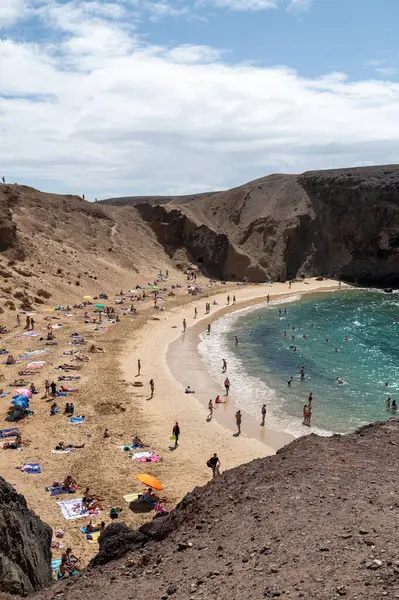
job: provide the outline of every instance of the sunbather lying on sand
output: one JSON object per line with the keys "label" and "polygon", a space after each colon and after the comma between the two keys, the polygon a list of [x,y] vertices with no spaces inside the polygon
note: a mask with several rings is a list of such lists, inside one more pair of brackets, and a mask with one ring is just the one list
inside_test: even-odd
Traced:
{"label": "sunbather lying on sand", "polygon": [[15,440],[12,442],[7,442],[3,445],[3,449],[17,449],[21,448],[23,444],[21,435],[18,433],[16,436]]}
{"label": "sunbather lying on sand", "polygon": [[53,449],[58,450],[79,449],[84,448],[85,446],[85,444],[80,445],[76,445],[68,444],[70,445],[65,445],[63,441],[62,441],[58,443],[58,445]]}
{"label": "sunbather lying on sand", "polygon": [[92,523],[91,519],[86,527],[86,532],[89,533],[93,532],[98,531],[102,532],[105,528],[105,522],[103,521],[102,520],[100,524],[92,524]]}
{"label": "sunbather lying on sand", "polygon": [[83,506],[86,510],[91,511],[89,510],[101,509],[99,502],[102,500],[90,493],[90,489],[86,487],[82,500]]}

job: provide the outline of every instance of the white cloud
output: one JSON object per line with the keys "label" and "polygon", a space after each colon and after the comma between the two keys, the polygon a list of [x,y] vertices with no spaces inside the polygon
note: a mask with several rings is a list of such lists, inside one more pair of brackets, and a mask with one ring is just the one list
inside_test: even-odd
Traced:
{"label": "white cloud", "polygon": [[11,25],[17,21],[25,16],[24,4],[24,0],[1,0],[0,5],[0,29],[7,26]]}
{"label": "white cloud", "polygon": [[313,0],[290,0],[290,1],[287,7],[287,10],[291,12],[296,12],[305,11],[309,10],[311,5],[313,2]]}
{"label": "white cloud", "polygon": [[387,75],[388,76],[393,75],[397,72],[397,68],[393,67],[379,67],[375,69],[377,73],[379,73],[383,75]]}
{"label": "white cloud", "polygon": [[[209,0],[209,3],[216,7],[228,9],[234,11],[258,11],[268,9],[274,9],[278,8],[278,0]],[[207,0],[199,0],[201,4],[207,3]]]}
{"label": "white cloud", "polygon": [[227,64],[221,50],[207,46],[185,44],[165,47],[142,43],[134,18],[118,13],[102,4],[97,12],[91,2],[47,3],[37,10],[61,41],[57,44],[19,43],[10,39],[0,41],[2,100],[2,137],[0,147],[0,163],[7,179],[46,188],[52,191],[85,192],[87,197],[105,197],[113,195],[179,192],[229,187],[274,171],[300,172],[305,169],[399,161],[399,84],[380,79],[350,81],[344,73],[333,73],[320,78],[305,78],[285,67],[267,68],[246,64]]}

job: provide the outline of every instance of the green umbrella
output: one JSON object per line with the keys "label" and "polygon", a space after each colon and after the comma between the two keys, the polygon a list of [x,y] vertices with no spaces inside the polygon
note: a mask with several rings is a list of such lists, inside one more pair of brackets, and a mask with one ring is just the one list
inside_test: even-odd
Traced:
{"label": "green umbrella", "polygon": [[96,303],[95,308],[104,308],[104,305],[102,304],[97,304]]}

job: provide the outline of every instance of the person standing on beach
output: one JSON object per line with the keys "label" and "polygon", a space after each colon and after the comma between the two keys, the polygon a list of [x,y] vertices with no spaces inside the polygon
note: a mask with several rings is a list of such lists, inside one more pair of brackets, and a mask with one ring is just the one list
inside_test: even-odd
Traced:
{"label": "person standing on beach", "polygon": [[207,419],[211,420],[213,417],[213,412],[214,408],[212,399],[210,399],[208,405],[209,413],[207,417]]}
{"label": "person standing on beach", "polygon": [[239,341],[237,336],[235,336],[235,345],[238,345]]}
{"label": "person standing on beach", "polygon": [[266,410],[266,406],[264,403],[261,409],[261,415],[262,417],[261,426],[264,426],[265,424]]}
{"label": "person standing on beach", "polygon": [[186,323],[186,321],[184,318],[183,320],[183,334],[186,330],[186,325],[187,327]]}
{"label": "person standing on beach", "polygon": [[151,394],[150,399],[152,399],[154,395],[154,391],[155,387],[154,381],[152,378],[149,383],[150,384]]}
{"label": "person standing on beach", "polygon": [[267,294],[267,303],[271,302],[270,301],[270,294]]}
{"label": "person standing on beach", "polygon": [[226,393],[226,395],[227,397],[229,393],[230,383],[229,378],[227,376],[224,382],[224,385]]}
{"label": "person standing on beach", "polygon": [[241,427],[242,415],[240,410],[238,410],[235,415],[236,422],[237,428],[237,435],[240,435],[241,433]]}
{"label": "person standing on beach", "polygon": [[228,294],[227,299],[227,305],[231,304],[230,303],[230,297]]}
{"label": "person standing on beach", "polygon": [[223,359],[222,362],[222,373],[225,373],[227,370],[227,363],[225,359]]}
{"label": "person standing on beach", "polygon": [[207,329],[207,334],[210,335],[211,331],[211,324],[208,324]]}
{"label": "person standing on beach", "polygon": [[236,298],[234,294],[233,297],[233,304],[236,304]]}
{"label": "person standing on beach", "polygon": [[194,319],[195,319],[197,318],[198,310],[195,306],[194,311]]}
{"label": "person standing on beach", "polygon": [[17,323],[17,327],[19,327],[21,325],[21,321],[20,316],[21,315],[17,314],[16,319]]}
{"label": "person standing on beach", "polygon": [[46,398],[49,394],[50,388],[50,383],[48,379],[46,379],[45,382],[44,387],[45,385],[45,396]]}
{"label": "person standing on beach", "polygon": [[173,435],[175,438],[175,448],[177,448],[180,435],[180,430],[179,423],[176,421],[174,426],[173,427],[172,431]]}
{"label": "person standing on beach", "polygon": [[216,453],[214,453],[213,457],[210,458],[207,462],[207,466],[211,468],[213,472],[213,478],[215,478],[215,476],[220,474],[220,461]]}
{"label": "person standing on beach", "polygon": [[137,362],[138,371],[137,375],[140,376],[141,372],[141,361],[139,358]]}
{"label": "person standing on beach", "polygon": [[290,280],[289,283],[289,289],[291,289],[292,284]]}
{"label": "person standing on beach", "polygon": [[52,396],[56,396],[57,391],[56,386],[56,384],[53,380],[51,384],[50,383],[51,392]]}
{"label": "person standing on beach", "polygon": [[30,329],[33,331],[34,330],[35,322],[33,318],[33,317],[31,318]]}
{"label": "person standing on beach", "polygon": [[308,410],[308,406],[305,404],[303,408],[303,425],[307,425]]}
{"label": "person standing on beach", "polygon": [[30,329],[30,316],[27,316],[26,318],[26,322],[25,329],[28,330]]}

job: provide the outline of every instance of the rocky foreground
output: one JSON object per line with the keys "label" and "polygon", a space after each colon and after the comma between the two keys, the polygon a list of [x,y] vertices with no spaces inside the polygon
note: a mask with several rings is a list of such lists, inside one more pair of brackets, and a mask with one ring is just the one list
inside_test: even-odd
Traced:
{"label": "rocky foreground", "polygon": [[352,600],[399,599],[399,419],[392,419],[386,423],[370,425],[351,435],[322,438],[313,435],[298,440],[278,452],[276,456],[257,460],[227,472],[203,488],[197,488],[183,500],[170,516],[156,519],[134,532],[117,523],[108,527],[101,538],[100,550],[91,569],[36,595],[36,599],[87,600],[147,598],[153,600],[201,600],[216,598],[221,600],[274,598],[331,600],[342,597]]}

